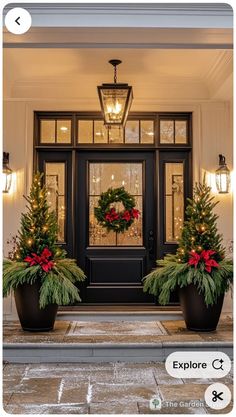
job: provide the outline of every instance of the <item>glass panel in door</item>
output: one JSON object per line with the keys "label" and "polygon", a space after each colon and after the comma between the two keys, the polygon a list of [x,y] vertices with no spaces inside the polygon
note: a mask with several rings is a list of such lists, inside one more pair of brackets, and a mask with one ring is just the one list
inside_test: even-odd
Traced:
{"label": "glass panel in door", "polygon": [[[143,218],[142,214],[143,210],[143,165],[141,162],[137,163],[133,162],[90,162],[89,165],[89,246],[143,246]],[[102,192],[106,192],[110,187],[115,188],[122,187],[135,198],[136,204],[135,208],[139,210],[140,214],[139,218],[135,220],[128,230],[123,233],[117,233],[112,231],[108,232],[103,226],[99,225],[94,215],[94,209],[97,205]],[[113,205],[118,211],[122,211],[124,208],[122,203],[118,202]]]}

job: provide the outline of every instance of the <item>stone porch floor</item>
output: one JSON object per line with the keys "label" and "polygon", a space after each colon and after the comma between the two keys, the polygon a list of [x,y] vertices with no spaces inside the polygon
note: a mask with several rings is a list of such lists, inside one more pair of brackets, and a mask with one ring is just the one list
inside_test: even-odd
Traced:
{"label": "stone porch floor", "polygon": [[[209,408],[204,401],[204,393],[208,385],[217,382],[209,379],[188,380],[172,378],[167,374],[163,363],[150,363],[134,364],[122,362],[97,364],[92,363],[74,364],[5,364],[3,371],[3,392],[4,410],[10,414],[183,414],[220,414],[229,413],[232,409],[232,403],[225,409],[217,412]],[[149,407],[149,400],[154,397],[162,398],[162,409],[158,411],[151,411]],[[232,372],[224,378],[219,381],[225,384],[232,390]],[[174,402],[173,407],[168,406],[168,401]]]}
{"label": "stone porch floor", "polygon": [[139,320],[130,321],[130,316],[125,320],[117,320],[105,318],[101,321],[90,320],[70,321],[57,320],[53,332],[39,332],[35,333],[22,331],[19,322],[9,322],[4,325],[3,350],[3,359],[11,363],[49,363],[107,362],[112,361],[141,362],[152,361],[163,362],[169,354],[175,351],[219,350],[233,357],[232,332],[232,319],[226,316],[222,318],[215,332],[203,333],[191,332],[186,329],[184,321],[180,320],[159,320],[155,318],[150,321]]}
{"label": "stone porch floor", "polygon": [[5,322],[3,328],[3,342],[6,344],[35,343],[84,344],[92,343],[93,344],[112,344],[116,343],[123,344],[136,344],[140,343],[145,344],[165,342],[181,342],[185,343],[192,342],[226,342],[231,343],[233,339],[233,326],[232,317],[228,316],[223,316],[215,332],[195,332],[187,330],[183,320],[164,320],[158,321],[157,319],[153,321],[112,321],[112,319],[95,322],[92,318],[88,321],[56,321],[53,332],[23,332],[18,321],[10,322]]}

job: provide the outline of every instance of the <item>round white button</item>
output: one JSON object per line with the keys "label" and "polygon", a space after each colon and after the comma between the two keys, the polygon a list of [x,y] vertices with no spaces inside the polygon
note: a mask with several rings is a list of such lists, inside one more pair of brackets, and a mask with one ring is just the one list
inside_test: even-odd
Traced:
{"label": "round white button", "polygon": [[9,32],[10,32],[17,35],[23,34],[27,32],[31,26],[32,22],[32,19],[30,13],[26,10],[22,8],[17,7],[12,9],[6,14],[5,21],[5,25]]}
{"label": "round white button", "polygon": [[229,404],[231,400],[231,392],[229,388],[224,384],[220,383],[214,383],[207,388],[205,392],[205,400],[207,405],[211,408],[216,410],[220,410],[226,408]]}

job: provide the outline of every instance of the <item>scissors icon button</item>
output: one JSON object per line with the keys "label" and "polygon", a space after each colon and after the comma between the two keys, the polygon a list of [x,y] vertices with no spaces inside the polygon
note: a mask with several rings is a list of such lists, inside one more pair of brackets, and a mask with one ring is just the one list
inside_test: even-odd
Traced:
{"label": "scissors icon button", "polygon": [[228,406],[231,402],[231,398],[232,396],[231,391],[225,384],[219,383],[214,383],[207,387],[207,388],[205,392],[204,397],[206,404],[211,408],[215,410],[222,410]]}
{"label": "scissors icon button", "polygon": [[223,401],[222,394],[223,396],[223,392],[217,393],[217,391],[213,390],[212,393],[213,396],[212,401],[215,402],[218,400]]}

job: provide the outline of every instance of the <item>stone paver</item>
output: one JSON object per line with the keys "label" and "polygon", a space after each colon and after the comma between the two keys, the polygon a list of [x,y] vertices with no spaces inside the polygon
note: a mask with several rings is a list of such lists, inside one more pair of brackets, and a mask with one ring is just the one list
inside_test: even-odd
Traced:
{"label": "stone paver", "polygon": [[5,412],[11,414],[60,414],[64,415],[71,414],[88,414],[89,412],[89,407],[85,404],[67,405],[69,404],[61,405],[63,404],[55,405],[44,405],[20,404],[22,405],[16,404],[5,405],[4,408]]}
{"label": "stone paver", "polygon": [[122,398],[124,404],[135,401],[136,402],[151,398],[156,395],[159,395],[159,391],[157,385],[147,386],[135,384],[122,384],[124,383],[116,384],[102,384],[98,383],[100,384],[95,384],[92,388],[92,398],[94,402],[105,402],[117,401]]}
{"label": "stone paver", "polygon": [[[3,370],[3,392],[4,410],[10,414],[89,414],[183,414],[214,414],[213,410],[209,409],[204,402],[204,394],[206,387],[215,381],[209,379],[187,380],[172,378],[167,374],[163,363],[132,363],[118,362],[95,364],[91,363],[63,364],[41,364],[35,365],[29,364],[21,365],[7,364]],[[157,396],[163,400],[163,408],[159,411],[151,411],[149,407],[150,399]],[[220,381],[227,384],[232,392],[232,372],[226,377]],[[220,410],[219,415],[231,411],[232,405],[229,405],[226,410]],[[191,406],[193,399],[197,405]]]}
{"label": "stone paver", "polygon": [[206,385],[192,384],[185,384],[183,385],[159,385],[160,389],[161,395],[164,401],[174,401],[199,400],[203,400],[204,398],[204,393],[206,389]]}
{"label": "stone paver", "polygon": [[[10,400],[11,403],[16,404],[38,404],[57,403],[58,397],[58,391],[60,386],[61,380],[60,378],[50,378],[50,381],[45,374],[45,378],[23,378],[20,384],[16,385],[14,388],[13,394]],[[4,388],[4,381],[3,386]]]}
{"label": "stone paver", "polygon": [[112,401],[114,402],[98,403],[92,403],[90,406],[90,413],[93,414],[138,414],[139,412],[138,408],[138,404],[135,402],[124,403],[123,401],[117,402],[119,401]]}

